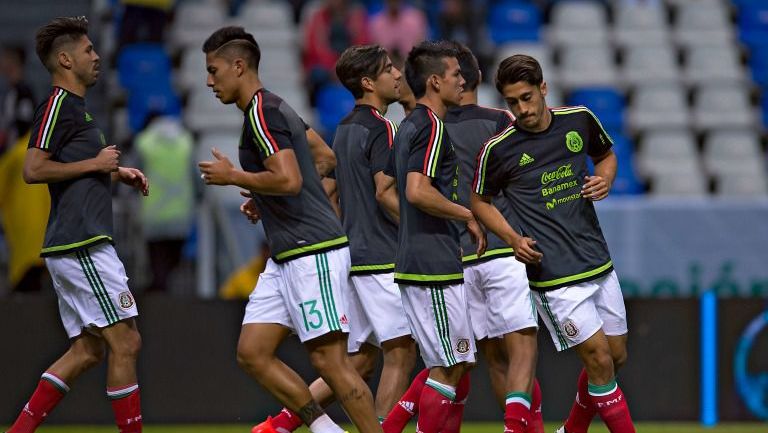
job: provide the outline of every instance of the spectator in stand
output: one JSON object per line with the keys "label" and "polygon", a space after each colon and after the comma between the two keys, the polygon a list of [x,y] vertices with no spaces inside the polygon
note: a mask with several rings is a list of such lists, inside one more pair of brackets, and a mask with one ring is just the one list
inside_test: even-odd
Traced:
{"label": "spectator in stand", "polygon": [[0,72],[7,83],[7,90],[2,99],[2,105],[0,105],[0,154],[14,145],[18,139],[27,133],[31,126],[36,104],[30,87],[24,80],[24,67],[27,54],[22,46],[3,46],[0,62]]}
{"label": "spectator in stand", "polygon": [[371,17],[370,26],[370,35],[373,42],[378,44],[388,51],[393,63],[398,64],[402,63],[405,57],[411,48],[427,38],[428,24],[424,12],[410,5],[407,1],[399,0],[385,0],[385,6],[382,10]]}
{"label": "spectator in stand", "polygon": [[468,47],[477,58],[481,71],[486,72],[493,61],[495,48],[489,38],[485,24],[485,19],[487,15],[487,0],[443,0],[440,9],[437,25],[437,39],[450,40],[458,42]]}
{"label": "spectator in stand", "polygon": [[309,18],[304,32],[303,59],[304,72],[310,92],[310,100],[313,106],[316,92],[319,88],[335,79],[334,65],[343,51],[350,46],[367,44],[369,40],[366,28],[367,14],[365,9],[346,0],[326,0]]}
{"label": "spectator in stand", "polygon": [[194,217],[194,192],[195,176],[192,156],[193,150],[193,140],[190,132],[184,128],[178,118],[151,112],[145,127],[135,138],[135,145],[144,174],[153,177],[153,194],[141,202],[141,221],[148,248],[152,278],[147,292],[166,292],[169,278],[180,262],[184,244],[190,232]]}

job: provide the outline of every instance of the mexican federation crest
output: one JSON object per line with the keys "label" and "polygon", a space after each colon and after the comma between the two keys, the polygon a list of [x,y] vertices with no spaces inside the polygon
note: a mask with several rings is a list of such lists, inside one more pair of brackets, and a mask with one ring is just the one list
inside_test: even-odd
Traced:
{"label": "mexican federation crest", "polygon": [[574,131],[569,131],[566,135],[566,145],[568,149],[572,152],[577,153],[581,151],[583,147],[583,141],[581,137],[578,132]]}
{"label": "mexican federation crest", "polygon": [[129,291],[125,291],[125,292],[120,293],[118,299],[120,307],[125,310],[129,309],[134,306],[134,300],[130,292]]}

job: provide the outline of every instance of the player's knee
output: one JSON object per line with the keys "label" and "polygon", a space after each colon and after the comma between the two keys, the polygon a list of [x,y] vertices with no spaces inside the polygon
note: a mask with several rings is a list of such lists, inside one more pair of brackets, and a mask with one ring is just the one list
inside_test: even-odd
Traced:
{"label": "player's knee", "polygon": [[614,360],[610,352],[602,350],[596,350],[589,354],[586,360],[588,364],[587,369],[602,375],[612,375],[614,370]]}
{"label": "player's knee", "polygon": [[236,360],[241,369],[255,374],[266,369],[270,361],[274,358],[274,354],[265,349],[257,344],[247,343],[242,342],[237,346]]}
{"label": "player's knee", "polygon": [[106,352],[103,346],[99,345],[91,345],[89,346],[73,347],[71,350],[76,357],[80,365],[87,369],[99,364],[105,359]]}
{"label": "player's knee", "polygon": [[119,341],[110,348],[112,354],[120,357],[132,359],[137,359],[142,345],[142,341],[140,333],[136,330],[127,333],[119,339]]}
{"label": "player's knee", "polygon": [[615,371],[621,368],[626,364],[628,356],[626,349],[623,349],[612,353],[613,362]]}

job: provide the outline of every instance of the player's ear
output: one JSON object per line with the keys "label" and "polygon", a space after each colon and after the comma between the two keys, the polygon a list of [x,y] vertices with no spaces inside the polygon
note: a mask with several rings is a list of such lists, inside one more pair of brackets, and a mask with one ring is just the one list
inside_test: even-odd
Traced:
{"label": "player's ear", "polygon": [[542,95],[542,96],[546,96],[548,91],[547,86],[547,82],[545,81],[544,80],[540,86],[540,91]]}
{"label": "player's ear", "polygon": [[238,77],[242,76],[245,71],[245,63],[243,59],[241,58],[236,58],[233,62],[233,67]]}
{"label": "player's ear", "polygon": [[373,92],[374,90],[374,81],[369,77],[365,77],[361,78],[361,87],[366,91]]}
{"label": "player's ear", "polygon": [[57,64],[63,68],[68,70],[72,68],[73,64],[72,56],[65,50],[61,50],[56,55],[56,60]]}
{"label": "player's ear", "polygon": [[440,89],[440,78],[437,74],[432,74],[428,79],[427,84],[432,86],[432,87],[435,91],[439,93]]}

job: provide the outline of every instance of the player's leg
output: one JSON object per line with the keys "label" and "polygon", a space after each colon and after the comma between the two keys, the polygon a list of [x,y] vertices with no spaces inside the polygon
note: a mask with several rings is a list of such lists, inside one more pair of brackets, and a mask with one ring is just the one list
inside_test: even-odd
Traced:
{"label": "player's leg", "polygon": [[[540,407],[535,407],[533,400],[533,394],[537,356],[537,335],[538,319],[525,272],[525,266],[513,257],[501,257],[477,265],[486,296],[488,331],[490,337],[502,336],[504,347],[508,360],[505,378],[506,392],[504,401],[505,421],[505,429],[511,432],[529,432],[543,429],[543,423],[539,419],[534,426],[534,418]],[[541,399],[537,399],[537,406]]]}
{"label": "player's leg", "polygon": [[[402,298],[399,287],[394,282],[394,275],[390,273],[352,276],[351,280],[354,293],[364,316],[360,321],[367,324],[373,335],[368,337],[381,347],[383,356],[383,365],[375,399],[376,411],[381,420],[385,417],[408,387],[408,381],[416,360],[416,344],[411,335],[411,330],[403,308]],[[350,325],[350,339],[354,332]]]}
{"label": "player's leg", "polygon": [[502,411],[504,410],[507,391],[506,378],[509,363],[503,340],[499,338],[485,338],[477,341],[477,346],[479,351],[483,356],[487,365],[491,383],[491,387],[496,401]]}
{"label": "player's leg", "polygon": [[[300,419],[311,428],[312,432],[339,432],[343,431],[328,418],[319,404],[314,401],[306,384],[298,374],[278,358],[275,352],[283,340],[295,329],[301,337],[301,330],[297,330],[289,306],[300,305],[288,299],[285,271],[286,264],[278,265],[269,260],[257,283],[256,287],[249,297],[249,301],[246,307],[237,350],[237,357],[240,367],[264,387],[287,408],[299,415]],[[273,431],[268,423],[255,427],[254,432],[261,426]],[[313,313],[312,318],[317,319]]]}
{"label": "player's leg", "polygon": [[418,412],[418,403],[427,379],[429,376],[429,369],[425,368],[417,374],[406,391],[386,416],[382,424],[384,433],[401,433],[407,424]]}
{"label": "player's leg", "polygon": [[415,342],[409,334],[382,342],[383,362],[382,371],[377,390],[375,404],[377,415],[382,419],[389,413],[409,386],[409,376],[415,365],[417,352]]}
{"label": "player's leg", "polygon": [[46,417],[56,406],[66,394],[76,379],[85,371],[101,362],[105,354],[104,341],[97,336],[84,332],[72,339],[70,348],[44,372],[34,392],[14,423],[7,433],[32,433],[43,422]]}
{"label": "player's leg", "polygon": [[475,362],[474,338],[470,323],[467,301],[463,284],[424,287],[401,285],[403,303],[414,337],[419,345],[424,363],[430,370],[418,404],[420,414],[417,429],[422,432],[429,433],[441,431],[456,399],[457,385]]}
{"label": "player's leg", "polygon": [[346,311],[346,301],[345,297],[348,292],[350,260],[348,248],[342,248],[292,260],[281,266],[280,271],[285,283],[285,304],[289,306],[288,311],[297,334],[309,351],[311,363],[332,390],[350,418],[361,432],[380,432],[381,428],[375,415],[372,396],[370,390],[355,369],[348,357],[347,332],[349,332],[349,321]]}
{"label": "player's leg", "polygon": [[312,365],[333,391],[337,399],[359,431],[364,433],[381,431],[374,409],[373,398],[369,388],[354,368],[347,354],[347,335],[339,331],[335,331],[307,341],[304,343],[309,352]]}
{"label": "player's leg", "polygon": [[116,425],[121,433],[137,433],[142,431],[142,420],[140,400],[140,394],[136,370],[136,365],[141,345],[141,338],[134,319],[127,319],[101,330],[101,334],[106,342],[109,350],[107,373],[107,395],[111,402],[115,418]]}

